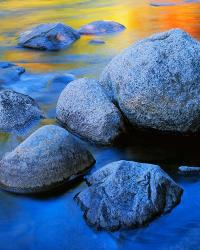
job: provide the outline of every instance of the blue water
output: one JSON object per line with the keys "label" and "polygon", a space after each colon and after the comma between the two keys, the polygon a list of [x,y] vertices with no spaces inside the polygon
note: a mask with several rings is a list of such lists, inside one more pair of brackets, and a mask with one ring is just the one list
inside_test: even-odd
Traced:
{"label": "blue water", "polygon": [[[6,134],[0,133],[0,157],[10,151],[36,129],[45,124],[56,123],[55,116],[55,108],[57,99],[65,84],[52,82],[52,78],[56,75],[72,74],[77,78],[84,76],[97,77],[103,68],[113,56],[133,42],[152,33],[174,27],[184,28],[194,36],[200,39],[200,4],[196,1],[185,1],[190,3],[186,4],[180,0],[178,5],[155,7],[151,6],[149,1],[112,0],[108,2],[99,0],[95,1],[82,1],[72,4],[73,1],[57,1],[57,5],[52,7],[49,1],[41,1],[49,4],[39,8],[40,1],[35,1],[35,7],[25,6],[29,3],[23,0],[17,1],[0,1],[0,24],[2,28],[0,32],[0,56],[1,60],[10,60],[25,67],[27,71],[18,81],[1,84],[0,89],[9,88],[29,95],[37,101],[48,118],[21,134]],[[113,161],[124,159],[158,164],[178,183],[184,188],[184,192],[181,203],[170,213],[157,219],[145,227],[135,230],[121,231],[113,233],[95,231],[87,225],[78,206],[72,198],[87,185],[81,180],[77,183],[49,193],[36,196],[23,196],[0,191],[0,250],[103,250],[138,249],[169,250],[173,249],[186,250],[200,249],[200,176],[183,176],[177,171],[177,167],[183,165],[200,165],[200,158],[199,154],[200,144],[199,138],[185,138],[151,135],[135,132],[133,136],[117,147],[104,148],[85,143],[86,147],[92,152],[97,162],[90,171],[92,172]],[[17,48],[15,39],[18,33],[27,26],[41,22],[54,21],[63,21],[77,27],[85,22],[100,18],[105,19],[111,18],[123,23],[128,27],[125,32],[112,36],[100,37],[107,42],[101,45],[93,45],[89,44],[90,37],[83,38],[68,49],[61,52],[52,53],[31,51]],[[11,5],[10,10],[6,10],[6,3]],[[48,17],[45,11],[52,11]],[[7,25],[10,19],[11,25]],[[29,18],[31,14],[34,18]]]}

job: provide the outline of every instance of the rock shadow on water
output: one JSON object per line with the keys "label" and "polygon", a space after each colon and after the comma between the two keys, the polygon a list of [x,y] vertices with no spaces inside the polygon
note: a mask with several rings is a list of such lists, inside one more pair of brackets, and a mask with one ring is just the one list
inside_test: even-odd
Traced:
{"label": "rock shadow on water", "polygon": [[136,161],[157,164],[165,166],[169,171],[170,167],[174,168],[174,166],[189,166],[200,165],[199,153],[200,143],[200,135],[192,135],[166,134],[161,133],[154,131],[145,131],[134,129],[132,129],[129,133],[122,138],[118,143],[118,147],[122,150],[124,150],[127,158]]}

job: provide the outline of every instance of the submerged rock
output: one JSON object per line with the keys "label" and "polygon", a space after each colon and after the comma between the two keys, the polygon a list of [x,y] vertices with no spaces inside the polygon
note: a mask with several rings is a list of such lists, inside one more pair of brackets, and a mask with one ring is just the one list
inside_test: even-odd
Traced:
{"label": "submerged rock", "polygon": [[25,71],[25,69],[24,68],[12,63],[8,62],[0,62],[0,83],[9,83],[11,81],[19,80],[21,73],[22,75]]}
{"label": "submerged rock", "polygon": [[64,48],[68,46],[75,41],[80,38],[80,37],[79,33],[72,28],[68,26],[61,23],[49,23],[45,24],[41,24],[37,26],[32,29],[21,34],[19,40],[19,45],[23,46],[24,47],[42,50],[59,50]]}
{"label": "submerged rock", "polygon": [[68,84],[61,94],[58,101],[56,110],[57,118],[60,122],[73,132],[78,135],[88,140],[96,143],[105,145],[113,143],[121,134],[124,130],[124,126],[123,119],[118,109],[114,105],[108,98],[101,87],[96,80],[84,78],[72,82]]}
{"label": "submerged rock", "polygon": [[179,29],[174,29],[163,33],[157,34],[134,44],[113,59],[104,70],[100,78],[100,83],[105,89],[112,100],[118,104],[121,110],[131,123],[134,126],[142,128],[149,128],[166,132],[175,132],[184,133],[199,132],[200,124],[200,43],[196,40],[192,39],[187,33]]}
{"label": "submerged rock", "polygon": [[170,211],[179,203],[183,192],[182,188],[175,183],[159,166],[134,162],[122,161],[110,163],[87,178],[88,188],[79,193],[75,198],[84,212],[84,216],[89,224],[99,229],[111,230],[112,231],[120,229],[135,228],[143,225],[149,222],[159,215],[164,214]]}
{"label": "submerged rock", "polygon": [[5,155],[0,162],[0,186],[6,190],[21,193],[28,193],[44,191],[48,190],[73,179],[87,170],[94,162],[92,155],[84,148],[64,129],[54,125],[48,125],[39,129],[35,132],[11,152]]}
{"label": "submerged rock", "polygon": [[74,75],[70,74],[58,74],[54,76],[51,80],[52,84],[67,84],[72,81],[76,79]]}
{"label": "submerged rock", "polygon": [[39,108],[36,102],[30,97],[26,95],[10,90],[6,89],[8,90],[4,90],[0,91],[0,131],[7,132],[17,131],[22,130],[31,125],[34,121],[44,118],[44,114]]}
{"label": "submerged rock", "polygon": [[123,31],[125,28],[126,27],[121,24],[113,21],[108,21],[103,20],[99,21],[95,21],[83,26],[78,30],[80,34],[87,35],[97,35],[108,34]]}
{"label": "submerged rock", "polygon": [[157,3],[152,3],[154,2],[150,3],[150,6],[157,7],[173,6],[178,5],[178,3],[169,2]]}
{"label": "submerged rock", "polygon": [[100,39],[93,39],[88,42],[91,44],[97,45],[101,44],[105,44],[105,41],[104,41]]}
{"label": "submerged rock", "polygon": [[179,172],[182,174],[200,174],[200,167],[192,166],[182,166],[180,167],[179,168]]}

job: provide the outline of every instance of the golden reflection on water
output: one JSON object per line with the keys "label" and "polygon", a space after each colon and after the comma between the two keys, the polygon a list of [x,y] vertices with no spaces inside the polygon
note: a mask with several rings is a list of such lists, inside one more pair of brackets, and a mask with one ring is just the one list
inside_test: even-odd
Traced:
{"label": "golden reflection on water", "polygon": [[[64,56],[71,55],[110,55],[111,57],[135,41],[145,37],[153,33],[177,27],[184,29],[196,37],[200,39],[200,3],[185,3],[181,0],[169,0],[164,2],[157,0],[152,1],[142,0],[99,0],[95,1],[89,0],[54,0],[50,1],[46,0],[25,0],[9,0],[0,2],[0,25],[1,29],[0,36],[0,45],[2,52],[0,58],[2,60],[7,60],[17,62],[25,67],[29,70],[38,72],[39,71],[68,70],[77,67],[82,67],[84,62],[79,61],[71,62]],[[113,20],[123,24],[128,28],[124,32],[111,36],[106,36],[102,37],[107,43],[100,46],[96,46],[88,44],[91,37],[84,36],[69,48],[58,53],[38,52],[16,48],[17,38],[19,33],[34,25],[45,22],[62,22],[71,26],[77,28],[86,23],[101,19]],[[149,3],[162,4],[169,3],[178,5],[170,6],[164,6],[154,7]]]}

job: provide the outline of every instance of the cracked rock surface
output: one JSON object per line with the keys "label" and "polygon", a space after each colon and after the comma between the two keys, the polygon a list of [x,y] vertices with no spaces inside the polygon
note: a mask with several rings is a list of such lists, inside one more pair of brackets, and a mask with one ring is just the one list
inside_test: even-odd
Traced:
{"label": "cracked rock surface", "polygon": [[154,129],[163,132],[188,133],[199,133],[200,123],[200,43],[182,30],[178,29],[174,29],[163,33],[157,34],[135,43],[117,56],[110,62],[101,75],[99,83],[105,88],[112,101],[118,104],[121,110],[133,126],[148,129]]}
{"label": "cracked rock surface", "polygon": [[129,228],[135,228],[143,225],[149,222],[158,216],[166,213],[170,211],[180,202],[181,196],[183,191],[181,187],[176,184],[159,166],[121,160],[123,161],[114,162],[107,165],[94,173],[86,179],[89,186],[75,197],[78,203],[84,212],[84,215],[89,225],[93,226],[98,229],[102,229],[114,231],[115,230]]}
{"label": "cracked rock surface", "polygon": [[42,127],[35,132],[11,152],[5,155],[0,162],[0,186],[4,189],[19,193],[34,193],[42,191],[46,191],[73,179],[81,175],[89,169],[95,161],[91,154],[76,140],[64,129],[58,126],[52,125],[48,125]]}

